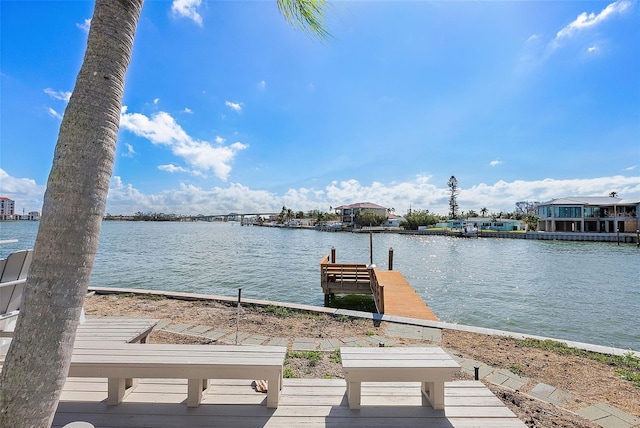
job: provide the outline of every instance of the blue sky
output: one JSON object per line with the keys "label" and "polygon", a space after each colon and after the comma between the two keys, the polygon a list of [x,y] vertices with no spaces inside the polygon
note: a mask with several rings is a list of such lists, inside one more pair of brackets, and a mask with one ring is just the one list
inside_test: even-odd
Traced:
{"label": "blue sky", "polygon": [[[622,198],[640,198],[640,3],[633,1],[428,2],[412,1],[338,1],[330,4],[325,25],[333,37],[320,41],[290,27],[278,13],[275,1],[147,1],[143,8],[126,83],[116,161],[106,211],[115,214],[156,211],[182,214],[275,211],[284,205],[295,210],[327,209],[331,206],[368,201],[404,212],[410,207],[444,214],[448,213],[448,178],[455,174],[461,189],[458,200],[461,210],[513,211],[518,200],[541,201],[568,196],[606,195],[615,190]],[[82,60],[93,3],[88,1],[1,1],[0,195],[15,199],[17,211],[40,210],[60,122]]]}

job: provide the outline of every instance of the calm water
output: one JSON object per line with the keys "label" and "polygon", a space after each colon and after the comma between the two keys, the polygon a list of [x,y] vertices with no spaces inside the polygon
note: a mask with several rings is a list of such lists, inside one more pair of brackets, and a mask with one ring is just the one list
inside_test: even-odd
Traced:
{"label": "calm water", "polygon": [[[638,322],[640,311],[640,249],[634,246],[605,243],[536,241],[501,239],[466,239],[388,234],[377,234],[373,237],[374,263],[383,268],[387,267],[389,246],[394,248],[394,269],[402,272],[441,320],[611,346],[640,350],[640,328]],[[244,297],[322,305],[323,297],[320,286],[319,263],[332,247],[336,248],[338,262],[369,262],[369,235],[251,227],[242,227],[237,223],[175,223],[105,222],[91,285],[180,291],[235,296],[240,286]],[[0,258],[15,250],[33,247],[38,224],[34,222],[0,223],[0,240],[18,238],[19,243],[0,245]]]}

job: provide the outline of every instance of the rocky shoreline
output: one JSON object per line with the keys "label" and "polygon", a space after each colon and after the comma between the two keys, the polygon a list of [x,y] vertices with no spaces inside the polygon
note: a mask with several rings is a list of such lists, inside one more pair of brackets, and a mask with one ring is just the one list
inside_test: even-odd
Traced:
{"label": "rocky shoreline", "polygon": [[[620,368],[605,359],[599,361],[588,354],[567,353],[560,349],[536,347],[517,339],[444,329],[439,336],[428,340],[394,336],[390,329],[394,323],[373,321],[365,319],[294,310],[279,306],[242,305],[239,310],[234,303],[211,300],[184,301],[157,295],[138,295],[130,294],[89,295],[85,301],[85,310],[88,317],[109,316],[149,317],[160,320],[163,325],[177,324],[204,325],[219,329],[279,338],[289,344],[290,350],[296,338],[336,339],[347,338],[372,342],[381,338],[388,340],[390,346],[439,345],[458,358],[470,359],[492,370],[512,373],[523,382],[517,389],[506,388],[484,379],[484,383],[526,424],[533,427],[596,427],[600,426],[575,413],[581,409],[601,403],[617,408],[640,420],[640,387],[620,376]],[[321,378],[342,378],[342,369],[333,352],[291,352],[285,367],[286,375],[292,377]],[[196,343],[212,343],[217,341],[202,336],[173,332],[169,328],[152,332],[150,338],[151,342]],[[553,386],[564,393],[562,405],[556,405],[537,399],[531,395],[540,384]],[[461,372],[458,379],[473,379],[473,373]],[[631,371],[638,374],[640,370],[631,360]]]}

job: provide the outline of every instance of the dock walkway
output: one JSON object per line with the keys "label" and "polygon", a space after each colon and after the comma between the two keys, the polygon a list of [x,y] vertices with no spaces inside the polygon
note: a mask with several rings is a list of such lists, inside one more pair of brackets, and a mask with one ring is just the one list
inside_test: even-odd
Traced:
{"label": "dock walkway", "polygon": [[[381,312],[385,314],[425,320],[438,321],[437,317],[429,307],[425,303],[401,273],[396,271],[387,271],[374,269],[374,277],[379,286],[383,287],[383,291],[382,308]],[[372,288],[376,287],[372,283]]]}

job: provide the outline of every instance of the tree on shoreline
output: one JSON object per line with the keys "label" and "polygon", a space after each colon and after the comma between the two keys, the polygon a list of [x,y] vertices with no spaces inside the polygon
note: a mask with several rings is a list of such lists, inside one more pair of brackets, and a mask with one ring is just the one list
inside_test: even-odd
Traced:
{"label": "tree on shoreline", "polygon": [[449,215],[452,220],[458,218],[458,210],[457,195],[459,192],[458,186],[458,182],[455,176],[451,176],[447,184],[450,190],[449,211]]}
{"label": "tree on shoreline", "polygon": [[[34,247],[34,254],[13,339],[0,374],[0,427],[45,427],[51,425],[69,368],[78,322],[94,264],[113,166],[126,74],[131,58],[136,30],[144,0],[96,0],[84,57],[73,91],[62,120],[43,204],[42,215]],[[277,0],[278,8],[288,22],[308,33],[323,36],[328,35],[322,25],[325,0]]]}
{"label": "tree on shoreline", "polygon": [[360,227],[369,226],[380,226],[385,222],[387,218],[385,215],[377,213],[371,210],[365,210],[359,213],[358,213],[355,219],[355,223]]}
{"label": "tree on shoreline", "polygon": [[438,222],[440,220],[440,216],[430,213],[429,210],[414,210],[411,212],[404,216],[404,220],[399,225],[406,230],[418,230],[418,226],[435,226]]}

